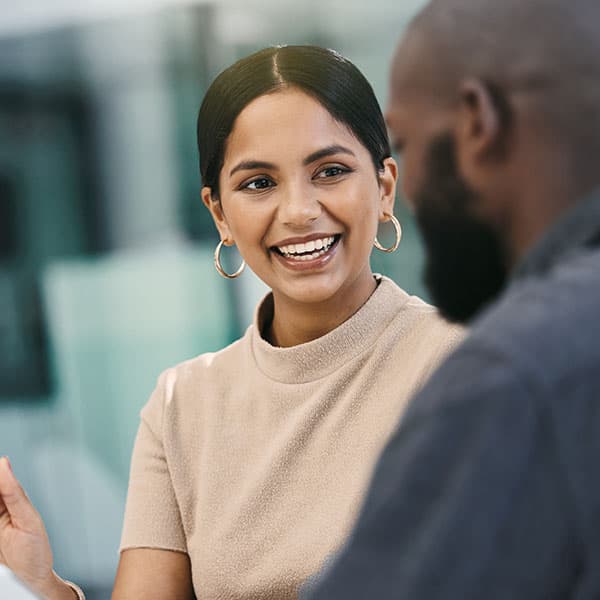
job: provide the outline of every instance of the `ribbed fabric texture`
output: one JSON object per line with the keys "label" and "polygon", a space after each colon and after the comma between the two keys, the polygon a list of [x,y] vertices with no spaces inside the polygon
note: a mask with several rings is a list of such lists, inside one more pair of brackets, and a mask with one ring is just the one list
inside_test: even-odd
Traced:
{"label": "ribbed fabric texture", "polygon": [[144,409],[133,455],[121,550],[134,547],[165,548],[189,553],[197,600],[284,600],[296,598],[300,587],[341,546],[355,521],[376,460],[414,392],[420,388],[436,365],[462,339],[463,331],[444,322],[432,307],[404,292],[388,279],[382,277],[376,291],[357,313],[333,331],[317,340],[291,348],[275,348],[260,337],[260,321],[269,317],[272,306],[271,296],[266,296],[245,336],[220,352],[202,355],[162,373],[155,391]]}

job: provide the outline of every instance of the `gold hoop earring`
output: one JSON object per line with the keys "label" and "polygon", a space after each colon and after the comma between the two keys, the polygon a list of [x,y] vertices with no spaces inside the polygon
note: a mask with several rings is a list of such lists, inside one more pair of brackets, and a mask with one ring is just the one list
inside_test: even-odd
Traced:
{"label": "gold hoop earring", "polygon": [[234,279],[238,277],[243,271],[246,265],[245,261],[243,260],[238,270],[231,274],[226,272],[223,268],[220,261],[220,256],[221,250],[224,244],[224,240],[221,240],[217,246],[214,253],[214,261],[215,267],[219,274],[228,279]]}
{"label": "gold hoop earring", "polygon": [[399,245],[402,238],[402,229],[400,223],[396,217],[392,214],[384,213],[384,216],[389,216],[392,223],[394,227],[396,236],[395,243],[390,247],[386,248],[382,246],[375,236],[374,242],[374,246],[379,250],[386,253],[392,253],[396,251]]}

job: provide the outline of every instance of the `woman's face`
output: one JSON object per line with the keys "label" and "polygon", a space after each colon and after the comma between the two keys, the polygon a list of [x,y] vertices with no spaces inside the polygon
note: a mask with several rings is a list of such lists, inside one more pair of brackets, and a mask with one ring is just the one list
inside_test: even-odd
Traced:
{"label": "woman's face", "polygon": [[383,213],[392,213],[397,169],[393,159],[387,159],[382,174],[376,173],[370,154],[345,125],[338,123],[321,104],[301,91],[291,89],[259,97],[249,104],[240,114],[229,137],[220,178],[220,203],[211,200],[209,188],[203,188],[203,200],[210,209],[221,236],[228,243],[235,243],[248,266],[272,289],[276,302],[285,300],[302,303],[325,302],[336,298],[345,303],[361,291],[361,287],[372,286],[369,258],[379,221],[387,220]]}

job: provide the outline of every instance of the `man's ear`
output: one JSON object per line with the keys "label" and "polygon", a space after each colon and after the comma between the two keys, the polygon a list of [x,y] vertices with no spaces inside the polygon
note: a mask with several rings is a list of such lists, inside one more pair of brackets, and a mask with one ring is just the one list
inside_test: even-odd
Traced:
{"label": "man's ear", "polygon": [[216,227],[222,239],[226,245],[233,245],[234,240],[232,236],[226,219],[223,210],[222,205],[219,199],[213,197],[211,187],[203,187],[201,191],[201,197],[203,202],[210,212]]}
{"label": "man's ear", "polygon": [[478,79],[467,79],[459,85],[459,108],[456,132],[457,150],[462,160],[466,160],[472,164],[498,157],[503,153],[506,140],[506,117],[498,98],[490,86]]}
{"label": "man's ear", "polygon": [[389,157],[383,161],[383,169],[379,174],[380,198],[379,220],[382,222],[389,220],[385,215],[389,215],[393,214],[394,206],[396,195],[396,188],[398,177],[398,166],[396,162],[393,158]]}

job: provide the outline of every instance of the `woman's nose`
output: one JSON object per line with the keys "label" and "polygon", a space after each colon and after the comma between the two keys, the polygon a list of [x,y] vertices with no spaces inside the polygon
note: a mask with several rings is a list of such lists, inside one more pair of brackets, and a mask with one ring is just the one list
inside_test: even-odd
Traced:
{"label": "woman's nose", "polygon": [[320,215],[322,211],[322,207],[317,197],[316,191],[309,186],[297,185],[291,185],[282,193],[279,209],[279,216],[281,221],[286,225],[297,228],[303,228],[315,221]]}

